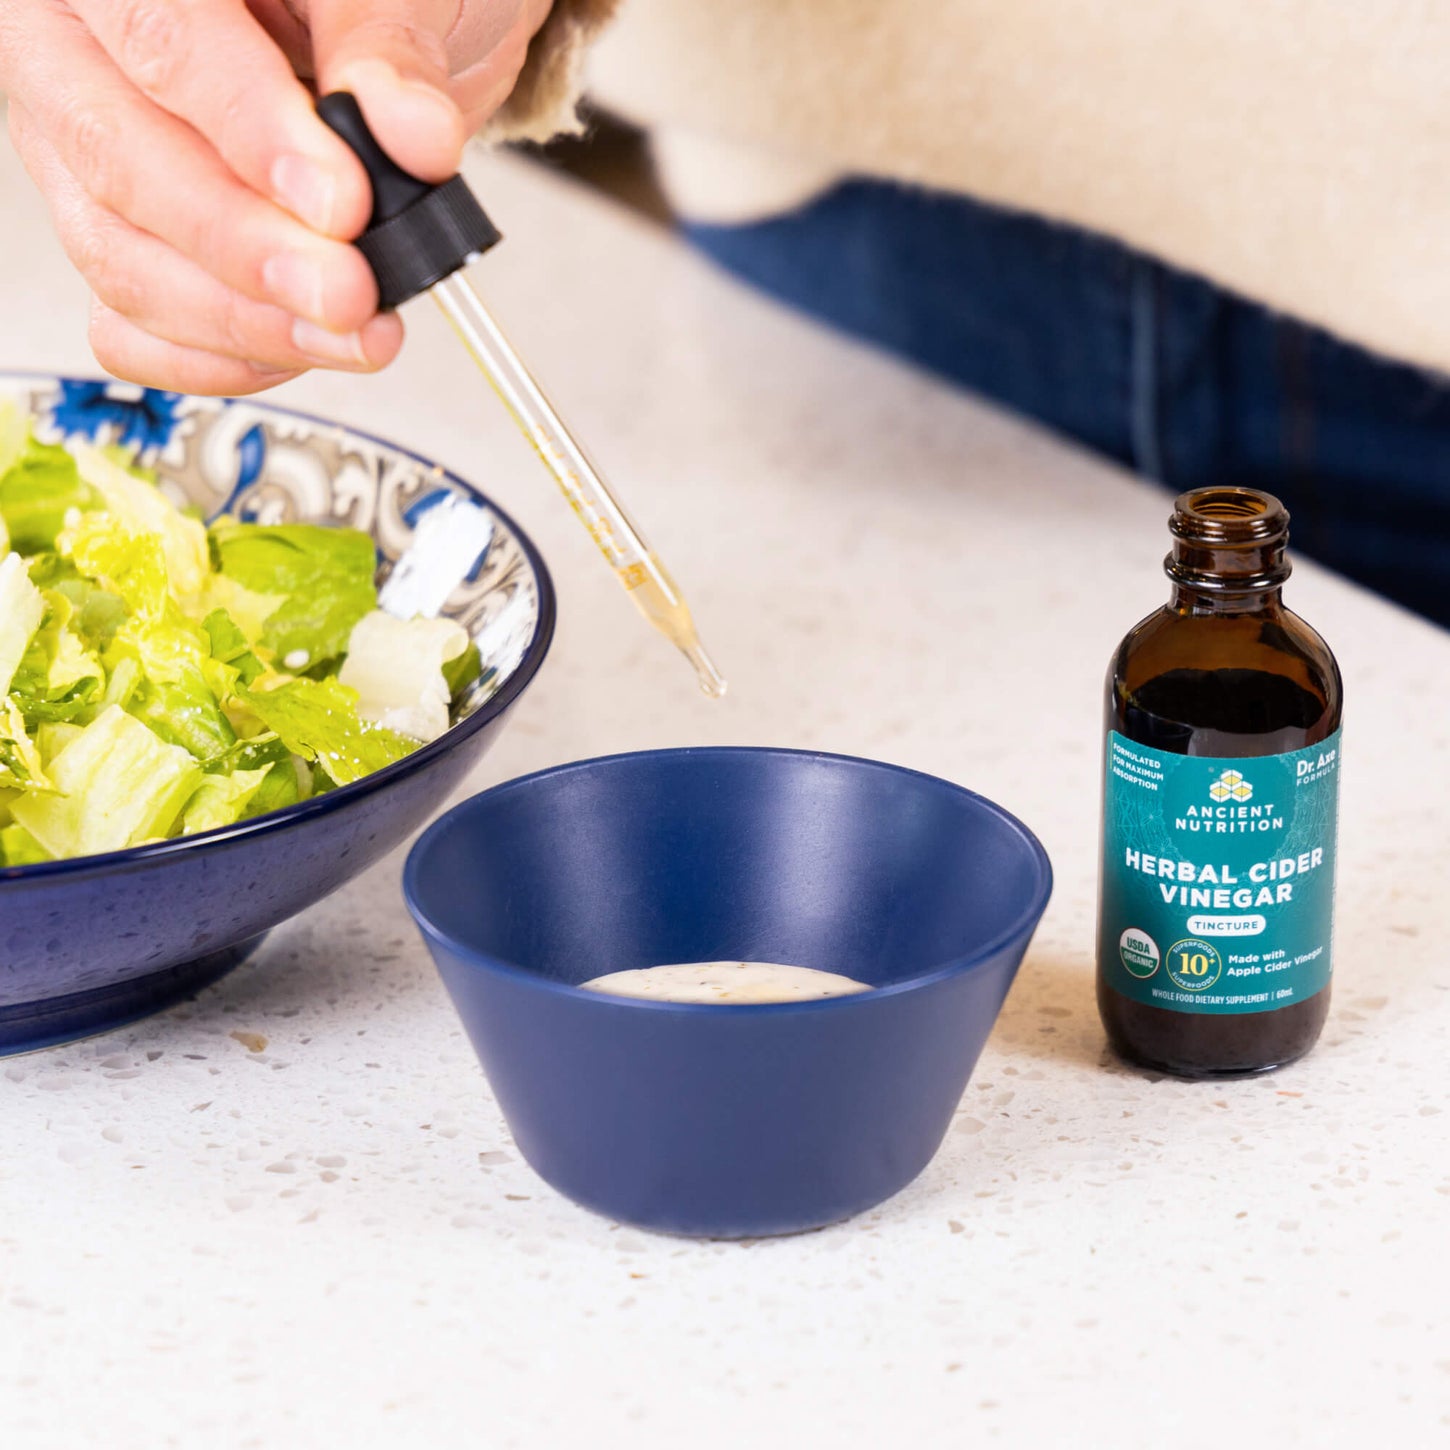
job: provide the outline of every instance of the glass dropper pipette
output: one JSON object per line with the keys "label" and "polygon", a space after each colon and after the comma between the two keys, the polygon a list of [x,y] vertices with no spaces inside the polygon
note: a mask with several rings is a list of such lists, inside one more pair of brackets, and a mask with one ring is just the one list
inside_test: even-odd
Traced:
{"label": "glass dropper pipette", "polygon": [[640,612],[686,656],[704,693],[715,699],[725,695],[726,682],[700,641],[688,607],[677,586],[462,273],[463,268],[502,238],[459,174],[435,187],[400,170],[376,142],[351,94],[336,91],[317,102],[320,116],[357,153],[373,185],[373,210],[366,230],[356,241],[377,278],[381,308],[392,308],[424,291],[430,291],[482,371],[546,466]]}
{"label": "glass dropper pipette", "polygon": [[562,492],[642,614],[684,654],[694,668],[702,692],[715,699],[725,695],[727,684],[700,641],[689,609],[677,586],[579,443],[574,438],[462,273],[457,271],[434,285],[431,293],[517,423],[554,476]]}

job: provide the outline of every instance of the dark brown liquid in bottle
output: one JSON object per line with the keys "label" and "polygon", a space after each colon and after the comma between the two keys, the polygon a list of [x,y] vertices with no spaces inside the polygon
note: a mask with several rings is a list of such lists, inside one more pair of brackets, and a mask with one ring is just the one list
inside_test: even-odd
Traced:
{"label": "dark brown liquid in bottle", "polygon": [[[1155,750],[1195,756],[1246,757],[1280,754],[1317,744],[1339,729],[1343,690],[1336,662],[1322,638],[1282,604],[1288,514],[1273,497],[1247,489],[1210,487],[1179,496],[1170,526],[1176,543],[1164,566],[1175,586],[1170,603],[1130,631],[1115,654],[1107,679],[1106,727]],[[1131,1000],[1110,986],[1099,963],[1098,1005],[1111,1045],[1122,1058],[1141,1066],[1185,1077],[1234,1076],[1267,1071],[1297,1059],[1316,1042],[1328,1011],[1330,989],[1275,1011],[1198,1016]]]}

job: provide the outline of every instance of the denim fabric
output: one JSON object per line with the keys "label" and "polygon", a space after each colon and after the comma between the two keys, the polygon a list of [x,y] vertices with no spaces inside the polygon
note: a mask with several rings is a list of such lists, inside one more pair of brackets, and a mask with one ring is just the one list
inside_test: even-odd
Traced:
{"label": "denim fabric", "polygon": [[960,198],[869,181],[851,181],[789,216],[741,227],[689,226],[686,233],[724,267],[811,314],[924,365],[1177,490],[1212,483],[1237,483],[1271,491],[1292,510],[1294,547],[1444,625],[1450,625],[1450,388],[1444,379],[1380,359],[1097,236]]}

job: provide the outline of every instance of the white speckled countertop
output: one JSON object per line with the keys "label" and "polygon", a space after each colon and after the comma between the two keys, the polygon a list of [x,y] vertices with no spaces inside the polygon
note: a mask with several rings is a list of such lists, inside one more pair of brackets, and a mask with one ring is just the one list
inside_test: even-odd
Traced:
{"label": "white speckled countertop", "polygon": [[[676,1447],[1406,1445],[1450,1443],[1450,960],[1444,946],[1450,637],[1308,566],[1289,595],[1338,650],[1348,689],[1337,984],[1329,1028],[1310,1059],[1270,1079],[1223,1086],[1150,1081],[1107,1060],[1093,1002],[1091,963],[1101,674],[1118,636],[1162,599],[1167,497],[915,373],[839,340],[733,285],[668,237],[517,161],[482,161],[474,178],[511,240],[476,270],[502,318],[614,476],[684,585],[733,689],[721,707],[695,695],[686,667],[646,630],[426,302],[402,361],[382,378],[314,377],[286,387],[281,400],[357,422],[435,455],[496,494],[544,548],[558,581],[562,616],[552,657],[472,785],[610,750],[704,742],[785,744],[876,756],[943,775],[996,797],[1036,828],[1056,863],[1057,894],[940,1155],[916,1184],[874,1213],[814,1235],[742,1244],[690,1243],[616,1227],[556,1197],[520,1161],[399,898],[400,855],[272,937],[258,958],[188,1006],[102,1039],[0,1062],[0,1441],[10,1450],[158,1450],[162,1447]],[[0,365],[88,372],[82,298],[9,151],[0,146]]]}

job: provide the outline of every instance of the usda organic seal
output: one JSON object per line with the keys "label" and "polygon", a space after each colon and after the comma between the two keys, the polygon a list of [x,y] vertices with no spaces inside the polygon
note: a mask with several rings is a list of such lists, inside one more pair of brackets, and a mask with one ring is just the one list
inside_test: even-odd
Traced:
{"label": "usda organic seal", "polygon": [[1120,956],[1126,970],[1136,978],[1145,979],[1152,976],[1159,966],[1160,956],[1159,948],[1151,936],[1137,928],[1129,928],[1121,934],[1119,944]]}

